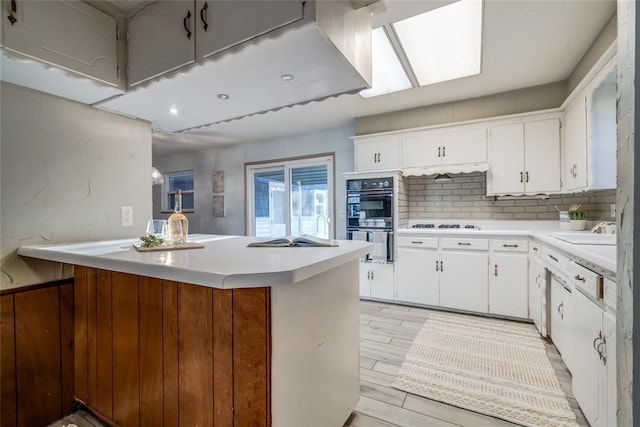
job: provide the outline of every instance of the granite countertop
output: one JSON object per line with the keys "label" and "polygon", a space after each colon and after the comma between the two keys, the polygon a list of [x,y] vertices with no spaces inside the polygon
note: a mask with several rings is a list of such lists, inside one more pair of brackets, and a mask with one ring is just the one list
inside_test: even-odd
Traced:
{"label": "granite countertop", "polygon": [[295,283],[358,259],[371,250],[371,244],[359,241],[338,241],[338,247],[248,248],[246,244],[264,239],[254,237],[195,234],[189,236],[189,241],[205,244],[204,249],[195,249],[149,252],[138,252],[133,246],[139,239],[114,240],[78,243],[22,246],[18,251],[18,255],[70,264],[92,267],[219,288],[261,287]]}
{"label": "granite countertop", "polygon": [[[486,238],[495,237],[517,236],[528,237],[567,253],[572,258],[576,258],[588,264],[590,263],[606,271],[611,275],[616,276],[616,257],[617,253],[615,245],[591,244],[580,244],[570,243],[555,237],[559,233],[565,234],[569,233],[578,235],[591,235],[590,231],[575,231],[560,229],[558,221],[486,221],[460,220],[459,223],[473,223],[479,225],[481,229],[431,229],[415,228],[397,229],[398,236],[407,235],[418,235],[438,237],[482,237]],[[410,221],[408,225],[419,222],[430,222],[428,221]]]}

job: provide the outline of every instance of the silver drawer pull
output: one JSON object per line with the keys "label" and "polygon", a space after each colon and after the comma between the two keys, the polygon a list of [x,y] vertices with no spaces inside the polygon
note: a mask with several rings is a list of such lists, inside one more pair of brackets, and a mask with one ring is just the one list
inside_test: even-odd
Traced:
{"label": "silver drawer pull", "polygon": [[548,255],[549,257],[550,258],[556,262],[559,262],[559,260],[555,257],[552,255]]}
{"label": "silver drawer pull", "polygon": [[471,243],[467,242],[458,242],[456,243],[460,246],[471,246]]}
{"label": "silver drawer pull", "polygon": [[574,278],[575,280],[583,282],[583,283],[586,282],[585,278],[580,276],[581,275],[576,275]]}
{"label": "silver drawer pull", "polygon": [[520,246],[517,244],[503,244],[502,246],[505,248],[516,248]]}
{"label": "silver drawer pull", "polygon": [[411,241],[412,244],[423,244],[423,242],[421,241]]}
{"label": "silver drawer pull", "polygon": [[537,247],[533,247],[533,250],[537,252],[538,250],[538,248]]}

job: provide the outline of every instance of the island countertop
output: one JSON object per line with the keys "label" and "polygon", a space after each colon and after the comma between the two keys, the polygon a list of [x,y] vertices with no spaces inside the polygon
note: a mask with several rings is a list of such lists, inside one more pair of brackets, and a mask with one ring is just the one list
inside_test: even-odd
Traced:
{"label": "island countertop", "polygon": [[299,282],[359,258],[371,250],[371,244],[359,241],[338,241],[338,247],[334,247],[250,248],[246,245],[262,239],[256,237],[195,234],[189,236],[189,241],[201,243],[206,247],[199,249],[193,249],[149,252],[138,252],[133,246],[139,239],[112,240],[78,243],[21,246],[18,255],[58,262],[97,268],[224,289],[274,286]]}

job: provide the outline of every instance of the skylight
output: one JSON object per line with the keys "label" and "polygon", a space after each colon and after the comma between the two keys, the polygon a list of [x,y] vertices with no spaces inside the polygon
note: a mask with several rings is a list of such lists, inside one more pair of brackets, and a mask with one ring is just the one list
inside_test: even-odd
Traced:
{"label": "skylight", "polygon": [[372,87],[360,92],[361,97],[367,98],[403,90],[413,87],[404,69],[383,28],[381,27],[372,30]]}
{"label": "skylight", "polygon": [[481,70],[482,24],[482,0],[460,0],[456,2],[394,23],[393,27],[416,77],[421,86],[478,74]]}

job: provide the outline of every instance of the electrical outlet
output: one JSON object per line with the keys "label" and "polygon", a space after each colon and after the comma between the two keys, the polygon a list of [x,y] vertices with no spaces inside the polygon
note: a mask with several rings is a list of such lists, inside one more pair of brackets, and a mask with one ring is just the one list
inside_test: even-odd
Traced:
{"label": "electrical outlet", "polygon": [[339,217],[341,218],[345,218],[346,216],[346,211],[342,210],[340,210],[339,213]]}
{"label": "electrical outlet", "polygon": [[131,206],[122,206],[121,209],[121,225],[124,226],[133,226],[133,207]]}
{"label": "electrical outlet", "polygon": [[610,204],[610,217],[615,218],[616,216],[616,204]]}

